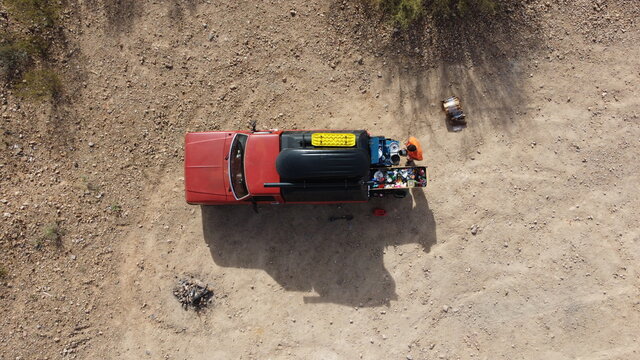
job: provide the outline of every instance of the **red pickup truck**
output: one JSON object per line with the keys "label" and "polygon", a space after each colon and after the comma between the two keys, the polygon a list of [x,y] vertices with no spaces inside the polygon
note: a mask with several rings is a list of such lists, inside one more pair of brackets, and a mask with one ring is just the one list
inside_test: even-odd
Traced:
{"label": "red pickup truck", "polygon": [[401,195],[411,188],[427,186],[428,178],[426,166],[398,166],[402,152],[399,142],[385,137],[372,137],[366,130],[310,130],[274,131],[223,131],[187,133],[185,140],[185,179],[186,201],[190,204],[210,205],[272,203],[331,203],[366,202],[372,197],[391,193]]}

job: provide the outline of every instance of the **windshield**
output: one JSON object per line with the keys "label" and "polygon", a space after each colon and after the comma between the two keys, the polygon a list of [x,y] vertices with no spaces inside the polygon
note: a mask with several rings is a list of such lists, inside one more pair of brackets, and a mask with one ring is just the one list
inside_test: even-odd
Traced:
{"label": "windshield", "polygon": [[248,136],[244,134],[236,134],[231,147],[229,159],[229,171],[231,186],[235,197],[239,200],[249,195],[245,180],[244,167],[244,157]]}

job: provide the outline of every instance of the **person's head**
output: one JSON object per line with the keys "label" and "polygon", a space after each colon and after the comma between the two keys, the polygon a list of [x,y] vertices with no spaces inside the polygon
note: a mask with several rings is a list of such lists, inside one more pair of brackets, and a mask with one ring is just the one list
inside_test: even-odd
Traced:
{"label": "person's head", "polygon": [[412,152],[417,150],[417,147],[415,145],[411,144],[407,146],[407,150]]}

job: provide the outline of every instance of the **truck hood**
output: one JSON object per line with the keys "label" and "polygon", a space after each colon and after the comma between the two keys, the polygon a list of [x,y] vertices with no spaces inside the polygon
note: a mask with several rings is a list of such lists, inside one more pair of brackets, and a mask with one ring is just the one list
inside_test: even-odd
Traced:
{"label": "truck hood", "polygon": [[228,153],[228,147],[226,144],[228,138],[226,133],[193,133],[187,135],[185,142],[185,190],[189,192],[226,196],[229,188],[226,169],[227,165],[225,159]]}

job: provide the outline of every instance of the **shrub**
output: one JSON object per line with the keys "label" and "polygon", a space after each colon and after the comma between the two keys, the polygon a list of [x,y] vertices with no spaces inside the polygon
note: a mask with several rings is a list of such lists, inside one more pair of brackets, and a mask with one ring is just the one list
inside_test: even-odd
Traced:
{"label": "shrub", "polygon": [[397,25],[403,28],[407,28],[426,13],[428,13],[438,18],[454,16],[467,16],[473,13],[487,14],[495,12],[496,6],[496,0],[369,0]]}
{"label": "shrub", "polygon": [[7,79],[13,79],[25,68],[29,60],[29,54],[26,49],[15,43],[6,44],[0,45],[0,67],[2,70],[3,77]]}
{"label": "shrub", "polygon": [[62,84],[60,79],[56,73],[49,69],[37,69],[26,72],[21,83],[16,86],[16,91],[19,96],[27,98],[38,99],[42,99],[49,98],[56,99],[62,94]]}
{"label": "shrub", "polygon": [[405,29],[423,15],[424,8],[423,5],[423,0],[372,0],[377,7],[383,11],[386,15],[390,17],[393,22]]}
{"label": "shrub", "polygon": [[8,80],[12,80],[16,78],[32,63],[34,58],[41,57],[45,55],[48,48],[48,42],[39,36],[35,36],[25,39],[16,40],[7,36],[3,36],[3,42],[0,46],[0,68],[3,77]]}
{"label": "shrub", "polygon": [[115,204],[111,204],[109,208],[112,213],[118,216],[121,216],[122,214],[122,209],[121,205]]}
{"label": "shrub", "polygon": [[28,64],[31,58],[32,50],[28,43],[23,41],[16,42],[8,42],[0,46],[0,68],[2,68],[3,76],[8,79],[13,79],[23,71]]}
{"label": "shrub", "polygon": [[42,238],[36,241],[36,247],[38,248],[42,247],[45,241],[53,243],[59,247],[62,245],[62,237],[65,231],[60,228],[58,223],[53,223],[48,225],[44,229]]}
{"label": "shrub", "polygon": [[59,12],[62,6],[60,0],[4,0],[3,5],[5,5],[12,18],[22,23],[22,27],[18,26],[16,31],[4,31],[0,33],[0,79],[4,81],[10,86],[15,88],[17,95],[28,98],[39,99],[49,97],[56,99],[61,95],[62,88],[60,79],[53,71],[38,65],[47,63],[49,50],[55,37],[54,27],[59,16]]}
{"label": "shrub", "polygon": [[4,0],[5,3],[12,16],[13,16],[19,21],[29,26],[34,25],[40,27],[50,27],[54,26],[58,18],[60,7],[57,0]]}

